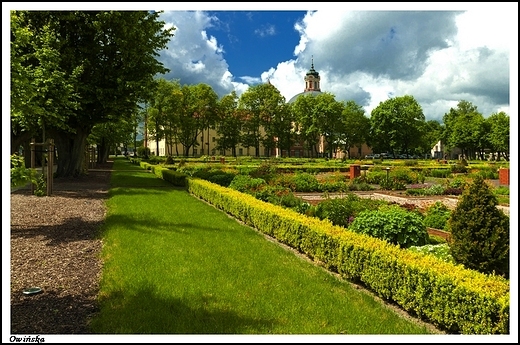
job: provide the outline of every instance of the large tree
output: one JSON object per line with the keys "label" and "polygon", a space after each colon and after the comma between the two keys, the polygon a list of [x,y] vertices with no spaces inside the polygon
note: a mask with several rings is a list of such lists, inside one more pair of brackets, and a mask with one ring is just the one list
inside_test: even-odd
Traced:
{"label": "large tree", "polygon": [[275,146],[273,130],[274,122],[280,121],[283,116],[283,112],[285,99],[273,85],[269,83],[265,83],[252,86],[240,96],[238,104],[238,109],[247,113],[243,126],[242,146],[255,148],[255,156],[260,156],[260,144],[263,143],[268,153]]}
{"label": "large tree", "polygon": [[315,95],[311,94],[305,94],[298,97],[290,106],[290,110],[294,114],[295,122],[295,128],[298,139],[303,142],[306,149],[311,157],[318,155],[318,147],[320,130],[315,117],[313,116],[314,100]]}
{"label": "large tree", "polygon": [[343,147],[343,149],[347,155],[350,155],[350,148],[356,146],[361,147],[362,144],[366,142],[370,128],[370,119],[366,116],[363,107],[351,100],[344,103],[344,107],[342,115],[341,130],[339,134],[339,141]]}
{"label": "large tree", "polygon": [[394,153],[399,152],[408,153],[420,149],[425,127],[425,117],[421,107],[413,96],[406,95],[404,96],[392,98],[380,103],[371,113],[371,132],[370,139],[376,151]]}
{"label": "large tree", "polygon": [[[174,28],[165,28],[164,22],[158,20],[159,12],[142,11],[15,11],[11,29],[12,69],[23,73],[12,74],[12,84],[17,84],[11,93],[15,110],[11,114],[14,146],[20,142],[15,140],[29,134],[38,133],[44,123],[46,137],[54,139],[58,153],[58,176],[76,176],[82,173],[82,169],[87,138],[95,126],[113,121],[115,117],[131,120],[138,108],[138,103],[147,98],[154,76],[169,71],[156,59],[159,51],[165,48],[173,33]],[[42,86],[35,88],[29,76],[39,76],[38,68],[43,76],[38,83]],[[22,106],[24,102],[31,102],[31,108]],[[36,114],[33,109],[41,109]],[[28,35],[31,39],[28,45]]]}
{"label": "large tree", "polygon": [[217,111],[218,96],[209,84],[202,83],[194,85],[184,85],[181,90],[183,95],[182,99],[182,103],[179,108],[178,127],[178,137],[179,141],[183,146],[184,156],[188,156],[190,148],[200,145],[198,139],[204,129],[207,129],[214,124]]}
{"label": "large tree", "polygon": [[65,131],[72,131],[66,121],[69,116],[73,116],[79,105],[79,95],[74,86],[83,70],[83,66],[78,66],[72,70],[64,71],[60,66],[61,59],[60,52],[63,43],[53,26],[44,23],[39,25],[38,17],[42,15],[38,12],[11,11],[10,15],[11,25],[10,59],[11,75],[11,90],[10,107],[11,129],[11,153],[18,152],[20,148],[24,149],[27,162],[30,156],[29,143],[33,137],[39,142],[47,140],[45,129],[53,126]]}
{"label": "large tree", "polygon": [[474,153],[487,143],[481,141],[487,137],[487,132],[484,117],[470,101],[460,100],[456,108],[450,108],[450,111],[444,115],[443,119],[445,127],[444,137],[448,150],[457,147],[470,159],[474,159]]}
{"label": "large tree", "polygon": [[217,115],[218,117],[218,123],[215,128],[218,135],[216,148],[219,150],[224,150],[231,149],[233,156],[236,156],[236,148],[240,142],[241,127],[244,117],[244,112],[237,109],[238,101],[239,98],[234,90],[230,94],[226,95],[219,100]]}
{"label": "large tree", "polygon": [[509,161],[510,141],[510,120],[508,115],[502,111],[498,113],[494,113],[486,120],[489,124],[490,130],[488,134],[488,141],[493,154],[495,152],[504,157],[505,160]]}

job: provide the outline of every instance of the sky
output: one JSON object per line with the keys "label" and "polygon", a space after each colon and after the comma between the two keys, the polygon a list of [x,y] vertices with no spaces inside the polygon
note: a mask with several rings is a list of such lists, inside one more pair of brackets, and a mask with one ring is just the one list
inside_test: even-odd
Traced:
{"label": "sky", "polygon": [[[512,99],[518,88],[518,3],[387,3],[244,3],[111,3],[77,3],[59,4],[59,9],[133,9],[164,10],[160,17],[168,26],[176,28],[167,48],[159,52],[159,59],[171,72],[159,76],[185,84],[207,83],[221,97],[235,90],[239,96],[253,85],[270,81],[287,100],[305,89],[304,77],[313,63],[321,78],[321,92],[331,92],[339,102],[353,100],[364,108],[367,116],[382,102],[390,98],[412,95],[421,106],[426,119],[442,122],[442,117],[461,100],[469,101],[486,117],[501,110],[516,119],[518,99]],[[57,3],[19,3],[17,8],[46,9]]]}
{"label": "sky", "polygon": [[511,86],[517,82],[518,40],[518,3],[460,5],[447,9],[438,5],[427,10],[404,6],[398,10],[379,10],[379,6],[372,6],[372,10],[350,10],[351,4],[344,4],[343,8],[306,3],[302,10],[255,8],[239,10],[233,7],[226,10],[165,10],[160,19],[176,29],[166,51],[161,52],[159,60],[172,71],[165,75],[165,79],[177,79],[183,84],[208,83],[220,97],[235,90],[240,96],[249,86],[270,81],[287,100],[304,90],[304,78],[312,63],[321,78],[321,91],[333,93],[338,101],[353,100],[364,108],[367,116],[382,102],[390,98],[412,95],[421,106],[426,119],[442,121],[442,117],[461,100],[470,101],[486,117],[497,112],[511,113]]}

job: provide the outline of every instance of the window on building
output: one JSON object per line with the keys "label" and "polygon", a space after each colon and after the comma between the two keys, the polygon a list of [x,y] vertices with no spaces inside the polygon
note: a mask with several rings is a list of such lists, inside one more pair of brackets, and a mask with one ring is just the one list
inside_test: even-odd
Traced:
{"label": "window on building", "polygon": [[239,151],[238,155],[239,153],[239,156],[242,156],[243,154],[243,148],[239,148],[238,152]]}
{"label": "window on building", "polygon": [[196,156],[198,151],[196,151],[198,150],[194,148],[193,151],[193,155]]}
{"label": "window on building", "polygon": [[215,142],[216,138],[215,140],[215,137],[212,137],[212,142]]}

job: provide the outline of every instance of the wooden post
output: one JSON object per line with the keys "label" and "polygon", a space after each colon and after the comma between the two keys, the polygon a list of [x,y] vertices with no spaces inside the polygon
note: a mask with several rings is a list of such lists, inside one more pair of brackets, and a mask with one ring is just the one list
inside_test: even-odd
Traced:
{"label": "wooden post", "polygon": [[53,164],[54,158],[54,143],[53,139],[49,139],[48,142],[48,161],[47,182],[47,196],[48,196],[52,195],[53,189],[53,172],[54,162]]}
{"label": "wooden post", "polygon": [[[31,169],[35,169],[35,144],[36,146],[35,140],[33,137],[30,144],[31,148]],[[31,180],[31,194],[34,194],[35,185],[34,185]]]}

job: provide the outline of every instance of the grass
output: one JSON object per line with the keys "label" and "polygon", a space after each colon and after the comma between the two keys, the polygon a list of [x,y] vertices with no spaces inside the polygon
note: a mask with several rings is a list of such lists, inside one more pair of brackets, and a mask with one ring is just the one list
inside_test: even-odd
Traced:
{"label": "grass", "polygon": [[107,202],[107,216],[102,229],[103,247],[102,257],[104,262],[99,295],[100,310],[90,323],[93,334],[358,334],[367,335],[390,334],[431,334],[431,330],[422,324],[404,317],[369,294],[338,278],[265,237],[256,231],[239,223],[222,212],[190,195],[184,190],[175,187],[121,158],[116,158],[111,183],[110,197]]}

